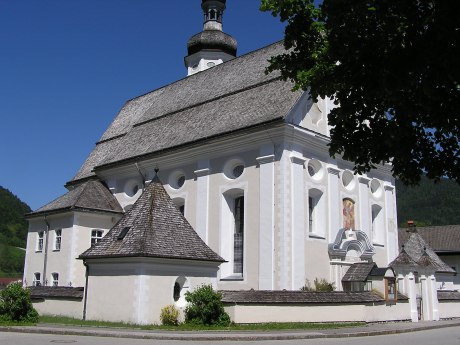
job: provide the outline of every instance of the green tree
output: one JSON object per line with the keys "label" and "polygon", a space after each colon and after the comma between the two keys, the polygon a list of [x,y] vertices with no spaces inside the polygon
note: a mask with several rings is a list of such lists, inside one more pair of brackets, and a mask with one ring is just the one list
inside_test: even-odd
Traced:
{"label": "green tree", "polygon": [[21,283],[11,283],[4,289],[0,291],[0,320],[23,322],[38,322],[39,315],[33,306],[30,297],[29,291],[22,287]]}
{"label": "green tree", "polygon": [[319,97],[330,97],[338,107],[334,108],[329,115],[329,122],[332,127],[329,151],[332,156],[339,154],[349,161],[355,162],[355,171],[363,173],[383,162],[392,161],[394,175],[407,184],[418,183],[423,174],[436,181],[445,176],[460,183],[460,123],[459,119],[460,101],[460,2],[456,0],[428,0],[406,1],[382,0],[359,1],[353,0],[325,0],[317,7],[312,0],[262,0],[261,9],[280,17],[280,21],[287,22],[284,41],[286,53],[272,58],[267,71],[280,70],[282,77],[295,83],[295,89],[309,90],[314,101]]}
{"label": "green tree", "polygon": [[226,326],[230,324],[230,317],[225,311],[221,300],[222,296],[220,292],[214,291],[211,285],[203,285],[192,292],[188,292],[185,294],[185,298],[188,304],[185,310],[185,319],[186,323],[209,325],[217,325]]}

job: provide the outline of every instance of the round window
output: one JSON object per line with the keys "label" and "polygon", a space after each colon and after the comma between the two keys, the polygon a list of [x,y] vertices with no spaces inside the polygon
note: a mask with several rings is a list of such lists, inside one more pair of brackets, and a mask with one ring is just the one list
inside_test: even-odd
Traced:
{"label": "round window", "polygon": [[209,67],[214,67],[215,66],[215,62],[208,62],[207,65]]}
{"label": "round window", "polygon": [[233,159],[231,160],[225,164],[224,169],[224,173],[227,178],[232,179],[236,179],[240,177],[244,172],[245,166],[244,168],[244,164],[239,160],[237,159]]}
{"label": "round window", "polygon": [[352,190],[355,186],[355,182],[354,175],[351,171],[347,170],[346,170],[342,172],[342,183],[345,188],[349,190]]}
{"label": "round window", "polygon": [[137,195],[141,188],[139,181],[135,180],[129,180],[125,185],[124,192],[127,197],[133,197]]}
{"label": "round window", "polygon": [[373,179],[370,184],[370,188],[371,192],[375,197],[379,197],[380,196],[382,192],[382,188],[381,184],[377,179]]}
{"label": "round window", "polygon": [[171,188],[175,189],[179,189],[183,187],[185,183],[186,180],[185,175],[182,171],[174,171],[170,176],[168,181]]}
{"label": "round window", "polygon": [[322,165],[318,160],[312,159],[308,162],[307,169],[308,173],[311,178],[315,180],[317,180],[321,179],[323,175],[323,170],[324,172]]}

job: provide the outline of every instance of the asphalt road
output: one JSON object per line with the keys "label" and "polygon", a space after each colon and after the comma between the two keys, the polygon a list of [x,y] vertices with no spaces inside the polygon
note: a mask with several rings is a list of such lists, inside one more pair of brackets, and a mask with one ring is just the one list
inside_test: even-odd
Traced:
{"label": "asphalt road", "polygon": [[219,341],[171,341],[165,340],[113,338],[109,337],[71,336],[64,336],[56,335],[0,332],[0,345],[41,345],[66,344],[89,345],[176,345],[180,344],[184,345],[212,344],[217,343],[220,345],[241,345],[250,344],[255,345],[259,344],[268,345],[336,345],[365,345],[369,344],[376,345],[402,344],[407,345],[460,345],[460,327],[445,328],[392,335],[330,339],[310,339],[286,341]]}

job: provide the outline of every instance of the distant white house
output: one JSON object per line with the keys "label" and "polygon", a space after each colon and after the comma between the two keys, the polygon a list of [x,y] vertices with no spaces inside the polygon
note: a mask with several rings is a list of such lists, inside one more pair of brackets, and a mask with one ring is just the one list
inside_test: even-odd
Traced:
{"label": "distant white house", "polygon": [[[204,29],[188,41],[188,54],[185,58],[188,77],[126,102],[77,173],[66,185],[69,192],[28,215],[29,229],[24,281],[27,286],[41,286],[33,292],[40,312],[79,315],[89,318],[146,323],[157,322],[160,308],[168,303],[184,307],[183,293],[203,283],[210,283],[217,289],[227,292],[224,299],[229,303],[235,298],[254,300],[254,296],[239,295],[234,291],[295,291],[317,278],[333,282],[339,293],[332,296],[339,309],[329,308],[323,320],[332,320],[340,315],[353,319],[372,320],[406,319],[411,318],[407,300],[392,308],[387,307],[387,292],[382,284],[382,297],[371,294],[371,284],[354,284],[363,288],[356,292],[339,292],[353,284],[341,284],[350,266],[362,263],[371,272],[374,265],[385,268],[399,255],[395,187],[390,165],[382,165],[365,175],[352,174],[353,163],[328,155],[329,131],[327,116],[333,105],[328,99],[313,103],[306,92],[291,92],[292,84],[282,81],[277,73],[265,74],[268,58],[284,52],[283,44],[279,42],[239,57],[235,39],[222,31],[223,0],[203,0]],[[343,303],[357,303],[356,311],[346,314],[338,312]],[[379,277],[382,283],[396,279],[391,270],[385,269]],[[325,310],[326,301],[305,299]],[[234,320],[251,321],[240,319],[236,305],[231,312]],[[376,312],[369,312],[368,303],[380,306]],[[110,307],[104,302],[114,300],[121,303]],[[54,286],[59,298],[45,288]],[[302,308],[297,317],[306,317]],[[70,296],[63,307],[66,293]],[[161,226],[154,221],[162,218]],[[291,301],[293,295],[283,297]]]}

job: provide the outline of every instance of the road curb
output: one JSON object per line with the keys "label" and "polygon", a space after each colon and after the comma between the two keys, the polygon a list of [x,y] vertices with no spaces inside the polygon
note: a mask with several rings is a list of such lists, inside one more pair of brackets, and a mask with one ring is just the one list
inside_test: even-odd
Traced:
{"label": "road curb", "polygon": [[131,331],[123,329],[105,329],[83,328],[80,330],[73,328],[44,327],[40,326],[4,326],[0,327],[0,332],[14,332],[38,334],[72,335],[83,336],[107,337],[133,339],[172,340],[197,341],[255,341],[278,340],[297,340],[304,339],[364,337],[397,334],[460,326],[460,321],[454,323],[420,326],[416,325],[412,327],[397,329],[390,329],[363,331],[357,331],[355,332],[348,330],[341,331],[340,329],[332,330],[335,333],[321,333],[321,331],[313,331],[309,332],[295,331],[297,333],[284,333],[281,331],[277,333],[264,334],[263,332],[240,333],[236,331],[227,333],[207,332],[200,331],[196,333],[187,333],[181,334],[177,332],[163,331],[161,333],[153,331]]}

